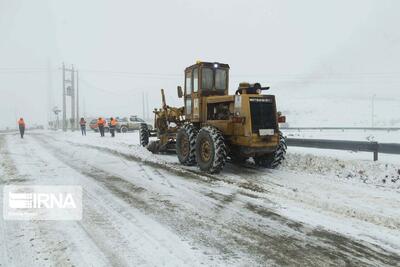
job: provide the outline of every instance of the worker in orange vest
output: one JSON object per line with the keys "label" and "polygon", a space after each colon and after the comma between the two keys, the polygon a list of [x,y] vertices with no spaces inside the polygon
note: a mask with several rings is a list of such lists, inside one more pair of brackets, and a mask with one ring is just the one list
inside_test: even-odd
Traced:
{"label": "worker in orange vest", "polygon": [[21,117],[18,121],[19,129],[21,137],[22,138],[23,138],[25,130],[25,123],[23,118]]}
{"label": "worker in orange vest", "polygon": [[104,137],[104,126],[106,125],[106,121],[101,117],[99,117],[97,121],[97,124],[101,137]]}
{"label": "worker in orange vest", "polygon": [[115,137],[115,132],[117,124],[117,120],[114,118],[112,117],[111,116],[109,125],[110,129],[111,137]]}

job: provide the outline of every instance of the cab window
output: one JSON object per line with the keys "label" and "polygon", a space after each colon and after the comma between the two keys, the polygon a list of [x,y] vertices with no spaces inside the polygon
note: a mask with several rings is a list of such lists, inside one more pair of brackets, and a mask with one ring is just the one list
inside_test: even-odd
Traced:
{"label": "cab window", "polygon": [[202,89],[205,90],[211,90],[213,89],[214,79],[213,70],[210,68],[203,68],[202,71]]}
{"label": "cab window", "polygon": [[218,90],[225,90],[227,87],[227,74],[226,70],[221,69],[217,69],[215,75],[215,88]]}
{"label": "cab window", "polygon": [[186,101],[186,114],[189,115],[191,114],[192,108],[192,102],[191,98],[187,98]]}
{"label": "cab window", "polygon": [[193,71],[193,92],[197,92],[198,90],[198,70],[196,67]]}
{"label": "cab window", "polygon": [[190,95],[192,92],[191,72],[187,72],[186,74],[185,83],[186,95]]}

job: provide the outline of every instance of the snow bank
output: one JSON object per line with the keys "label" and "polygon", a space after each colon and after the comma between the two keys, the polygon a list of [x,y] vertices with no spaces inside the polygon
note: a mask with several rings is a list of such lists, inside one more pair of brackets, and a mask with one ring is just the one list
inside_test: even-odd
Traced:
{"label": "snow bank", "polygon": [[297,172],[322,175],[329,179],[343,179],[396,189],[400,189],[400,165],[376,162],[365,160],[342,160],[337,158],[306,153],[307,154],[289,152],[281,168],[284,170],[288,170]]}

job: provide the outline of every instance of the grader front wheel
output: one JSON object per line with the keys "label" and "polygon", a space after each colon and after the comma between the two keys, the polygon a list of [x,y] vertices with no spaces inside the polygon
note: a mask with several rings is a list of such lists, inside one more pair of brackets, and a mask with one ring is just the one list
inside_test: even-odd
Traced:
{"label": "grader front wheel", "polygon": [[149,143],[149,132],[147,124],[143,123],[141,123],[139,129],[139,137],[140,145],[144,147],[146,147]]}
{"label": "grader front wheel", "polygon": [[225,144],[224,139],[221,133],[218,129],[209,126],[207,127],[203,127],[199,132],[196,139],[196,160],[198,165],[201,170],[211,173],[219,173],[223,168],[225,164],[227,156],[227,149]]}

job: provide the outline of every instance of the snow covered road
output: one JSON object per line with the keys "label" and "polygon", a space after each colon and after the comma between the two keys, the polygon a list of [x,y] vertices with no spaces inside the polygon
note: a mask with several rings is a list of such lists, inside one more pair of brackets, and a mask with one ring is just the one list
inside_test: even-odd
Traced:
{"label": "snow covered road", "polygon": [[85,138],[76,133],[41,132],[28,134],[22,141],[16,134],[0,135],[0,185],[17,184],[42,185],[82,185],[84,192],[83,220],[79,221],[11,221],[0,220],[0,266],[50,266],[54,265],[69,266],[258,266],[280,265],[335,266],[345,265],[368,266],[397,266],[400,261],[400,189],[394,186],[381,186],[299,171],[289,164],[278,170],[262,170],[249,166],[229,166],[219,175],[204,175],[196,169],[178,165],[175,155],[153,155],[137,145],[137,134],[117,135],[116,139],[102,138],[92,132]]}

